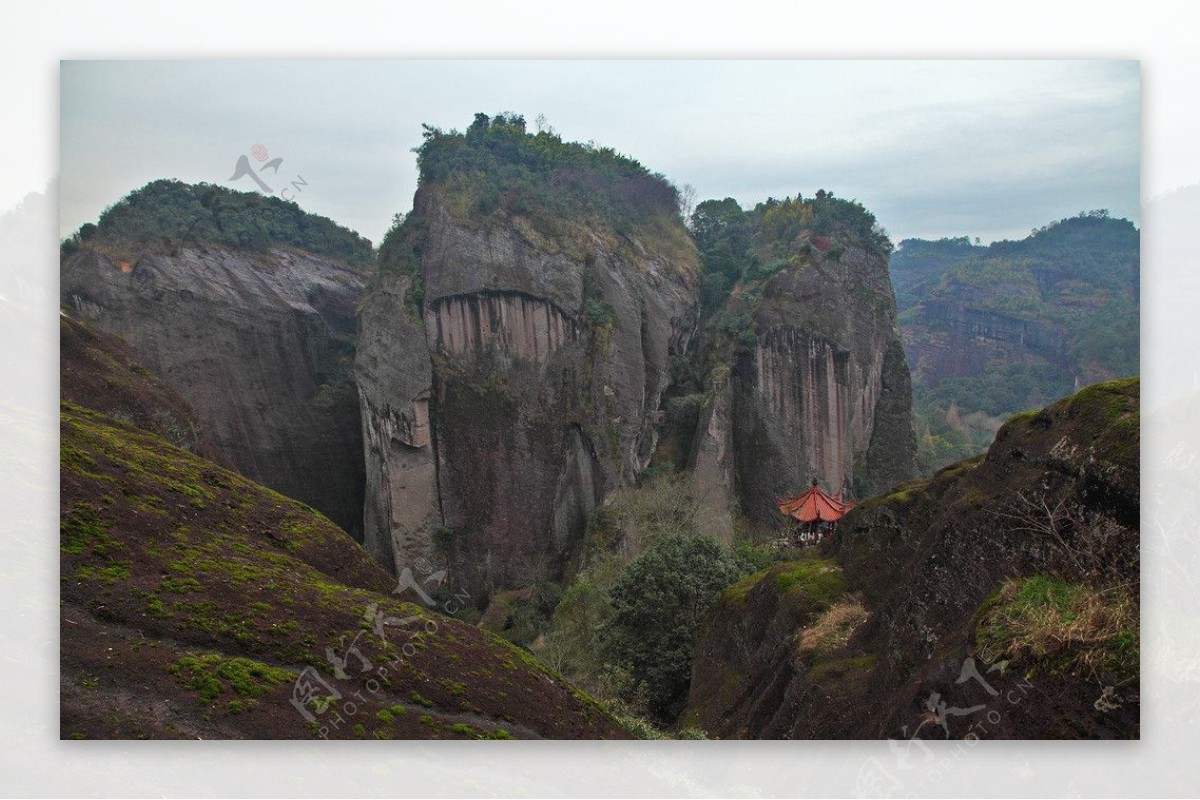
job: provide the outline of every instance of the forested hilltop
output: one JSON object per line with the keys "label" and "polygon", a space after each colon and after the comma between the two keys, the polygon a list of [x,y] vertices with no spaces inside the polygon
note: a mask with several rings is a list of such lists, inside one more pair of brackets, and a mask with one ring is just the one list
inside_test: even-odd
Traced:
{"label": "forested hilltop", "polygon": [[[699,252],[702,271],[698,336],[676,361],[666,409],[667,425],[655,465],[683,469],[689,465],[690,449],[700,415],[713,384],[722,382],[734,373],[737,359],[754,354],[761,334],[782,322],[829,334],[852,318],[855,311],[869,311],[868,317],[887,315],[892,304],[886,280],[872,282],[859,260],[864,255],[884,260],[893,247],[886,232],[863,205],[821,189],[812,197],[768,198],[745,210],[733,197],[700,201],[689,217],[689,227]],[[827,308],[813,302],[819,292],[831,292]],[[809,284],[799,295],[791,279],[801,276]],[[846,292],[833,303],[833,295],[845,288]],[[856,251],[848,259],[847,247]],[[864,300],[870,308],[859,307]]]}
{"label": "forested hilltop", "polygon": [[913,376],[913,392],[921,465],[924,472],[984,450],[1006,415],[1045,404],[1084,385],[1139,372],[1139,232],[1130,220],[1111,218],[1106,211],[1091,211],[1041,227],[1022,240],[1003,240],[985,247],[964,237],[936,240],[904,239],[889,259],[906,353]]}
{"label": "forested hilltop", "polygon": [[150,183],[130,193],[106,209],[95,223],[86,223],[62,244],[63,255],[69,255],[85,244],[91,247],[116,246],[171,251],[188,244],[203,243],[261,250],[271,247],[291,247],[353,266],[368,266],[374,258],[371,241],[327,218],[306,212],[295,202],[255,192],[242,192],[207,183],[189,184],[173,179],[162,179]]}
{"label": "forested hilltop", "polygon": [[[621,236],[637,235],[644,245],[669,257],[688,259],[691,245],[680,221],[680,194],[667,178],[607,146],[567,141],[551,129],[529,132],[524,116],[505,112],[491,117],[479,112],[465,131],[448,130],[424,124],[423,143],[416,149],[420,186],[426,198],[436,198],[457,222],[476,226],[522,219],[524,235],[567,243],[578,239],[583,225],[610,229]],[[384,273],[416,275],[429,233],[429,221],[421,208],[414,207],[413,213],[395,215],[393,226],[379,246],[379,266]]]}

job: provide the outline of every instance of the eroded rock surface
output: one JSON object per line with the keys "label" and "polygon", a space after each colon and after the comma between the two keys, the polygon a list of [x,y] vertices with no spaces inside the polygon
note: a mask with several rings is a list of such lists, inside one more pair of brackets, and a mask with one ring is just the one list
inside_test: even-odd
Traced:
{"label": "eroded rock surface", "polygon": [[358,539],[362,534],[363,463],[359,410],[351,375],[354,350],[355,308],[365,286],[365,275],[337,262],[285,248],[254,251],[195,244],[137,256],[110,256],[88,247],[64,259],[61,269],[61,300],[92,326],[119,336],[129,344],[137,360],[175,387],[197,412],[201,426],[223,458],[244,475],[317,508]]}
{"label": "eroded rock surface", "polygon": [[[370,522],[373,509],[386,509],[396,567],[434,555],[448,560],[458,578],[486,594],[555,577],[605,492],[629,483],[648,463],[656,442],[655,422],[669,378],[669,355],[684,350],[696,319],[696,269],[694,250],[674,262],[642,248],[636,235],[619,237],[602,225],[572,227],[560,240],[541,236],[518,220],[481,220],[454,216],[436,187],[419,190],[414,209],[426,231],[418,275],[384,274],[362,309],[358,363],[368,446],[368,541],[384,538],[384,524]],[[428,418],[430,441],[417,438],[407,420]],[[423,288],[422,304],[404,303],[405,292],[418,280]]]}

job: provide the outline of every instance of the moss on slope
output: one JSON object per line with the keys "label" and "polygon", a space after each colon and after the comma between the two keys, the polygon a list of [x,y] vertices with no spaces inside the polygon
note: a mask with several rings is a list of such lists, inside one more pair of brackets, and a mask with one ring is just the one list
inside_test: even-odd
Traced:
{"label": "moss on slope", "polygon": [[625,735],[605,712],[530,657],[487,633],[394,597],[394,581],[338,528],[311,509],[171,445],[157,436],[65,402],[61,409],[62,734],[64,738],[526,738],[605,738]]}

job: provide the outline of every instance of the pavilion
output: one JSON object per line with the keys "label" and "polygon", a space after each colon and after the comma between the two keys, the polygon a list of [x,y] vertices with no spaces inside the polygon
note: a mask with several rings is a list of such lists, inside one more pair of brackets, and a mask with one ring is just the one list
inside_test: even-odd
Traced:
{"label": "pavilion", "polygon": [[776,501],[781,514],[799,522],[800,526],[797,536],[804,543],[818,541],[836,530],[836,524],[854,505],[853,501],[843,500],[841,489],[832,497],[820,488],[818,481],[814,478],[809,489],[798,497]]}

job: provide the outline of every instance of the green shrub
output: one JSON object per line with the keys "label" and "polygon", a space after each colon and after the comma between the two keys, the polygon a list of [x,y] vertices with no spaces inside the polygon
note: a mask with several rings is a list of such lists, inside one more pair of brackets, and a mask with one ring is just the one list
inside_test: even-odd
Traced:
{"label": "green shrub", "polygon": [[486,214],[496,209],[541,216],[596,216],[614,223],[620,221],[636,225],[646,217],[662,214],[679,215],[679,191],[662,176],[651,172],[635,160],[619,154],[612,149],[565,141],[550,131],[527,134],[523,116],[505,113],[490,119],[479,113],[466,133],[447,132],[425,125],[424,141],[417,151],[422,181],[448,182],[456,175],[467,176],[477,212]]}
{"label": "green shrub", "polygon": [[292,682],[297,677],[294,673],[243,657],[228,658],[219,654],[185,655],[168,668],[171,673],[176,675],[189,688],[197,691],[202,702],[207,703],[219,696],[227,685],[240,698],[254,698],[270,693],[275,686]]}
{"label": "green shrub", "polygon": [[602,632],[611,662],[626,667],[634,687],[644,687],[646,707],[654,719],[664,723],[672,720],[682,708],[690,682],[695,637],[703,616],[724,587],[735,582],[742,574],[737,562],[719,543],[704,537],[689,537],[676,534],[664,538],[630,564],[611,590],[613,615]]}
{"label": "green shrub", "polygon": [[[705,274],[702,284],[702,303],[705,310],[715,309],[725,302],[736,285],[749,286],[762,283],[787,267],[802,268],[817,254],[811,237],[836,235],[839,241],[830,247],[826,257],[833,260],[839,259],[846,249],[843,239],[890,253],[892,246],[885,231],[879,227],[874,216],[856,201],[842,199],[822,190],[812,198],[786,197],[782,200],[770,199],[744,211],[735,199],[707,200],[697,205],[691,217],[691,227],[700,255]],[[738,326],[737,330],[728,331],[738,338],[747,326]],[[744,336],[740,344],[752,345],[753,341]]]}
{"label": "green shrub", "polygon": [[588,298],[584,304],[584,316],[592,326],[599,328],[604,327],[612,327],[615,322],[615,313],[613,309],[609,304],[593,298]]}

